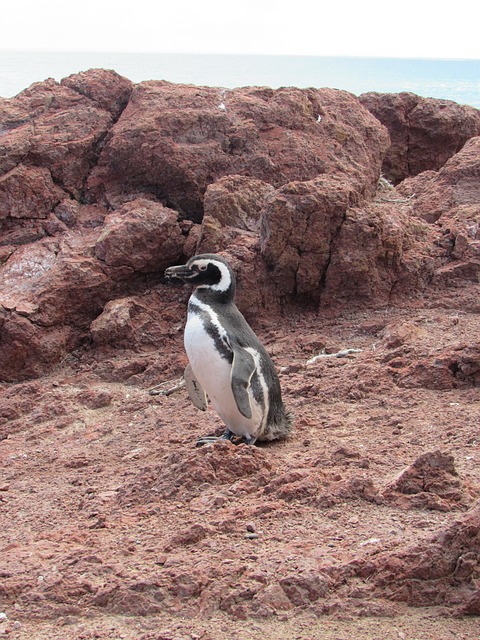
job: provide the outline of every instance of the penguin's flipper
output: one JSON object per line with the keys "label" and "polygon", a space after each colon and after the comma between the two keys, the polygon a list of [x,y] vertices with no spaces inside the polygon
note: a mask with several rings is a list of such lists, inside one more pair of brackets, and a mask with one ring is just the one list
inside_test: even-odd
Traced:
{"label": "penguin's flipper", "polygon": [[196,379],[191,368],[190,364],[188,364],[184,371],[184,375],[185,385],[189,396],[194,406],[203,411],[206,411],[208,405],[207,398],[205,392],[199,383]]}
{"label": "penguin's flipper", "polygon": [[251,379],[256,369],[256,363],[252,355],[245,349],[238,347],[234,349],[234,354],[231,377],[231,384],[232,390],[238,409],[243,416],[248,419],[252,419],[252,412],[248,390],[249,388]]}

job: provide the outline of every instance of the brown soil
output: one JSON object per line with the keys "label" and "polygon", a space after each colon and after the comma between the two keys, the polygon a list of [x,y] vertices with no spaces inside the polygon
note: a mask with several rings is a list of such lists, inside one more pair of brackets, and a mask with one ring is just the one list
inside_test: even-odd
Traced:
{"label": "brown soil", "polygon": [[[1,477],[0,482],[0,608],[7,616],[0,621],[0,636],[37,639],[104,638],[147,640],[203,638],[357,639],[479,639],[478,619],[461,615],[463,595],[455,596],[455,583],[444,588],[428,573],[423,577],[431,586],[431,602],[413,601],[359,568],[377,564],[414,545],[427,546],[434,534],[447,528],[476,503],[480,487],[479,444],[480,391],[466,365],[469,347],[480,343],[480,325],[475,287],[410,302],[409,308],[286,318],[277,322],[259,321],[255,328],[279,366],[286,404],[295,415],[295,434],[286,442],[250,448],[226,443],[196,449],[195,438],[222,428],[214,412],[201,413],[192,406],[183,390],[167,396],[148,392],[158,382],[171,386],[185,363],[180,330],[163,352],[79,351],[46,377],[34,381],[0,385],[0,425],[7,437],[0,442]],[[446,461],[434,483],[409,492],[398,476],[423,455],[433,453]],[[355,350],[341,357],[330,355],[345,349]],[[306,364],[317,353],[326,356]],[[399,584],[407,583],[399,568]]]}

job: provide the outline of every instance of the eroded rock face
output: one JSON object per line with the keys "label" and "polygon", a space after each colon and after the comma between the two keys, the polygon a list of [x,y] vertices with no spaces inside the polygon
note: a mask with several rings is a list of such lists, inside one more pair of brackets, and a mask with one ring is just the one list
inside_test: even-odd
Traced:
{"label": "eroded rock face", "polygon": [[175,212],[158,203],[143,199],[139,199],[128,203],[106,217],[104,228],[95,245],[95,256],[109,267],[127,268],[135,272],[142,272],[163,271],[167,266],[180,259],[183,240],[182,232],[178,224]]}
{"label": "eroded rock face", "polygon": [[53,180],[69,194],[77,199],[81,194],[85,180],[96,159],[98,145],[113,123],[112,114],[105,109],[101,108],[92,100],[65,86],[59,85],[53,81],[35,84],[28,90],[9,100],[3,100],[0,109],[0,127],[4,133],[0,139],[0,170],[4,173],[14,168],[21,162],[25,165],[40,166],[49,171]]}
{"label": "eroded rock face", "polygon": [[260,231],[262,212],[268,200],[276,192],[273,186],[255,178],[244,176],[232,175],[220,179],[208,187],[205,194],[204,203],[205,212],[203,218],[201,235],[197,247],[198,252],[217,252],[229,245],[240,235],[245,234],[257,237]]}
{"label": "eroded rock face", "polygon": [[77,73],[61,80],[61,85],[67,87],[92,100],[97,106],[110,112],[115,119],[119,117],[127,104],[131,94],[133,86],[129,80],[110,70],[100,69],[96,69],[94,73],[90,71]]}
{"label": "eroded rock face", "polygon": [[50,171],[43,167],[30,167],[20,164],[7,173],[0,177],[0,219],[46,219],[54,208],[65,196],[65,192],[54,183]]}
{"label": "eroded rock face", "polygon": [[438,172],[427,172],[404,182],[401,186],[401,192],[407,195],[415,193],[415,214],[429,222],[434,222],[454,207],[463,208],[478,203],[480,196],[480,188],[477,178],[480,162],[479,157],[480,137],[474,137],[465,144],[461,151],[448,160]]}
{"label": "eroded rock face", "polygon": [[465,509],[469,502],[468,493],[464,491],[456,469],[453,455],[437,450],[422,455],[403,471],[386,489],[383,494],[388,500],[392,500],[402,506],[410,506],[429,509],[449,511],[453,508]]}
{"label": "eroded rock face", "polygon": [[331,259],[333,239],[337,236],[347,214],[347,210],[353,203],[357,195],[350,183],[339,178],[326,176],[307,182],[293,182],[278,190],[265,207],[262,218],[261,243],[262,252],[271,270],[272,278],[282,292],[289,295],[308,294],[318,299],[320,288]]}
{"label": "eroded rock face", "polygon": [[479,594],[477,585],[480,531],[480,509],[477,503],[469,512],[435,535],[423,544],[406,549],[402,552],[380,557],[373,563],[371,568],[375,573],[374,581],[377,589],[390,599],[405,602],[414,606],[422,606],[436,604],[444,604],[456,606],[458,613],[473,615],[478,615]]}
{"label": "eroded rock face", "polygon": [[230,174],[249,176],[278,187],[292,180],[308,180],[325,173],[342,173],[350,175],[358,192],[371,194],[374,190],[384,152],[389,142],[384,128],[350,94],[328,89],[316,90],[249,88],[224,91],[215,88],[174,85],[164,82],[146,82],[136,86],[127,107],[111,132],[96,168],[89,180],[89,196],[115,205],[139,191],[152,193],[167,205],[175,208],[184,216],[199,222],[203,214],[203,197],[208,185]]}
{"label": "eroded rock face", "polygon": [[435,272],[435,281],[442,285],[464,281],[478,283],[480,274],[480,217],[478,211],[478,205],[480,201],[480,188],[478,180],[478,173],[480,169],[480,137],[469,139],[460,152],[447,161],[438,172],[426,172],[416,177],[404,181],[398,188],[399,194],[410,199],[412,206],[412,214],[432,225],[436,232],[435,242],[437,258],[437,268]]}
{"label": "eroded rock face", "polygon": [[[139,282],[159,281],[165,267],[199,252],[220,252],[230,261],[238,276],[238,307],[252,319],[268,310],[270,315],[297,303],[313,307],[384,304],[434,284],[445,286],[463,280],[478,282],[478,138],[463,140],[475,130],[477,111],[405,94],[395,97],[363,96],[362,101],[373,111],[384,107],[392,117],[384,119],[392,137],[400,136],[409,149],[394,141],[389,153],[399,153],[411,169],[433,168],[408,179],[389,193],[377,192],[377,183],[390,143],[386,128],[352,94],[330,89],[246,88],[227,91],[216,88],[187,86],[154,81],[134,85],[111,70],[92,70],[65,78],[60,84],[50,80],[36,84],[14,98],[0,101],[0,276],[4,285],[1,294],[5,326],[0,349],[9,363],[5,380],[38,375],[88,336],[96,345],[107,346],[110,325],[112,346],[127,343],[137,327],[136,304],[115,305],[115,299],[129,300]],[[463,144],[463,148],[440,169],[441,147],[448,156]],[[42,356],[42,332],[49,336]],[[148,323],[149,312],[142,309],[140,316]]]}
{"label": "eroded rock face", "polygon": [[392,144],[386,155],[382,169],[385,176],[396,185],[406,178],[411,177],[428,170],[439,170],[449,158],[458,153],[469,139],[480,134],[480,111],[472,107],[457,104],[451,101],[419,97],[412,93],[384,94],[371,92],[360,95],[360,102],[388,128]]}
{"label": "eroded rock face", "polygon": [[[183,241],[183,237],[174,214],[157,203],[144,201],[130,203],[116,213],[107,216],[105,226],[85,230],[82,242],[76,242],[77,237],[67,232],[63,238],[45,238],[31,245],[25,245],[15,250],[0,268],[3,285],[0,300],[5,317],[0,338],[0,356],[3,362],[2,377],[7,380],[38,375],[76,346],[85,334],[92,320],[99,315],[107,302],[129,287],[129,282],[140,274],[156,270],[163,272],[167,265],[180,259]],[[116,333],[112,331],[110,340],[115,343]]]}

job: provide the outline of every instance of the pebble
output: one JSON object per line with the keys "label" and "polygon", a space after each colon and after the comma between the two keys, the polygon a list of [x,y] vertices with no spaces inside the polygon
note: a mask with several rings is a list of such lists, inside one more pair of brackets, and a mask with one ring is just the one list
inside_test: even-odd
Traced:
{"label": "pebble", "polygon": [[245,538],[248,539],[257,539],[259,538],[259,534],[253,532],[249,532],[245,534]]}

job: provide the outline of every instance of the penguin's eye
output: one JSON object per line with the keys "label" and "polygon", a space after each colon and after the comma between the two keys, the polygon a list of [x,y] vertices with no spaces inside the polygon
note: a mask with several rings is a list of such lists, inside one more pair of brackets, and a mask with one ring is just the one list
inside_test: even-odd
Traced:
{"label": "penguin's eye", "polygon": [[199,270],[202,271],[206,271],[208,267],[208,265],[202,264],[203,265],[199,265]]}

